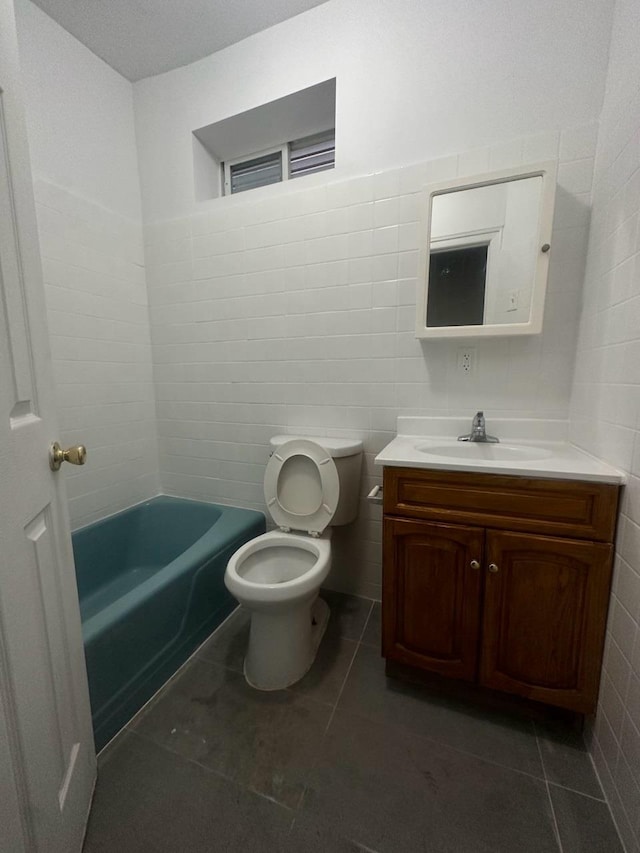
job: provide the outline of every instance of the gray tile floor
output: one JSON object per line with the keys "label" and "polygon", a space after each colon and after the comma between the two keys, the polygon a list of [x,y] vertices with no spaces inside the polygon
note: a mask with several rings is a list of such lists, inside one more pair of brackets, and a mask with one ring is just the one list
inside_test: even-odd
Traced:
{"label": "gray tile floor", "polygon": [[255,851],[420,853],[623,853],[582,740],[571,730],[486,711],[430,693],[427,689],[387,679],[379,652],[380,606],[367,600],[326,591],[332,615],[320,652],[309,674],[290,690],[266,694],[247,687],[241,672],[248,631],[248,616],[238,610],[100,757],[98,781],[84,853],[106,852]]}

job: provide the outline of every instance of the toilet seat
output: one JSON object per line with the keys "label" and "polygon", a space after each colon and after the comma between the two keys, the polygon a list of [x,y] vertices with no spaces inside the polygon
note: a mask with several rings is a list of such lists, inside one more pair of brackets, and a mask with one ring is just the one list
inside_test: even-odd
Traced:
{"label": "toilet seat", "polygon": [[[264,478],[264,491],[267,507],[274,521],[282,531],[288,532],[292,530],[305,531],[314,536],[320,535],[331,522],[336,511],[340,494],[340,483],[337,468],[330,454],[315,442],[303,439],[295,439],[285,443],[273,453],[267,465]],[[311,496],[312,479],[310,466],[314,466],[318,480],[315,496]],[[299,489],[296,484],[296,477],[302,482]]]}

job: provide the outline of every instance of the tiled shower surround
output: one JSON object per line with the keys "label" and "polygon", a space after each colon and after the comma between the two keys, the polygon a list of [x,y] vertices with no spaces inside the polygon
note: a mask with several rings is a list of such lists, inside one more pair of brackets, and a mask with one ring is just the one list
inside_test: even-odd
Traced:
{"label": "tiled shower surround", "polygon": [[72,527],[79,527],[144,499],[159,492],[155,412],[149,324],[141,224],[40,179],[34,185],[52,355],[59,407],[60,441],[66,446],[83,442],[89,449],[88,464],[80,470],[68,465],[65,473]]}
{"label": "tiled shower surround", "polygon": [[640,851],[640,223],[640,71],[637,48],[640,37],[640,6],[626,0],[616,5],[608,79],[600,126],[594,184],[592,218],[571,411],[572,439],[597,456],[614,462],[629,473],[619,522],[616,560],[598,714],[592,731],[591,750],[628,853]]}
{"label": "tiled shower surround", "polygon": [[[394,434],[397,414],[469,415],[484,408],[489,426],[492,416],[567,417],[589,218],[589,203],[597,126],[590,125],[558,133],[546,133],[397,170],[340,181],[329,173],[210,202],[201,215],[147,225],[145,245],[158,421],[161,483],[165,492],[264,510],[262,483],[270,436],[279,432],[357,436],[365,440],[366,459],[359,518],[352,526],[334,531],[334,570],[329,582],[336,588],[377,598],[380,594],[381,511],[366,502],[366,492],[381,479],[372,458]],[[543,335],[476,341],[476,367],[470,376],[457,371],[458,342],[420,342],[414,336],[415,295],[418,264],[420,190],[432,182],[545,160],[559,160],[558,182],[551,266]]]}

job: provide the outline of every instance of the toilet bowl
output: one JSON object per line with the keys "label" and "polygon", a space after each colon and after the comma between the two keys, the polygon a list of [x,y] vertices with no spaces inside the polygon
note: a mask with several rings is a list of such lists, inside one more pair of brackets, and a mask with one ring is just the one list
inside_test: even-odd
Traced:
{"label": "toilet bowl", "polygon": [[229,561],[225,577],[226,586],[238,602],[252,612],[249,642],[244,664],[244,675],[249,684],[261,690],[278,690],[289,686],[304,676],[312,664],[329,618],[329,608],[317,595],[331,565],[330,536],[314,539],[280,531],[272,531],[256,538],[240,548]]}
{"label": "toilet bowl", "polygon": [[245,677],[249,684],[261,690],[284,689],[302,678],[312,665],[329,618],[329,607],[317,595],[331,567],[331,522],[348,523],[357,514],[357,498],[362,446],[360,442],[340,439],[315,439],[275,436],[270,443],[274,449],[265,472],[264,487],[267,507],[279,529],[259,536],[239,548],[229,560],[225,574],[225,584],[234,597],[251,613],[250,637],[244,664]]}

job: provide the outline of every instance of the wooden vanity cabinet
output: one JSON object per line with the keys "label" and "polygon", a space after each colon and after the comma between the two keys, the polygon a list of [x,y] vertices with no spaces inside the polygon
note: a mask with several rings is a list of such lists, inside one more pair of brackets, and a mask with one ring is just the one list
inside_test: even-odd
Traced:
{"label": "wooden vanity cabinet", "polygon": [[383,654],[388,660],[584,713],[594,711],[597,697],[611,576],[618,485],[414,469],[384,468],[383,595]]}

